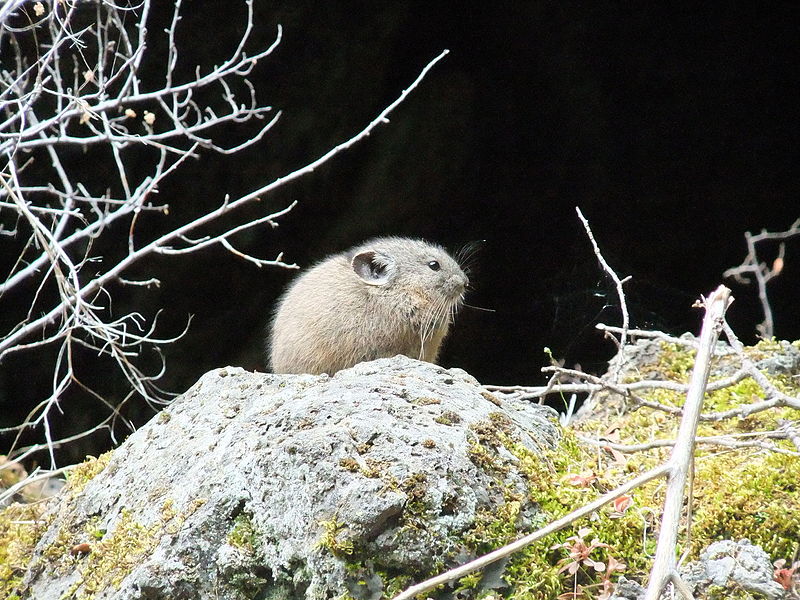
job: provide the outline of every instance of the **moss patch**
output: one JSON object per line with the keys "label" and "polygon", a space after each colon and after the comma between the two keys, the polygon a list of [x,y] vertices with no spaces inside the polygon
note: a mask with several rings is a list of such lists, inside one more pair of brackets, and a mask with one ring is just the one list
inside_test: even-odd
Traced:
{"label": "moss patch", "polygon": [[[774,559],[792,559],[800,547],[800,512],[788,508],[800,506],[800,458],[756,447],[734,449],[700,443],[696,448],[691,548],[679,547],[679,552],[689,551],[688,559],[696,559],[699,552],[713,541],[746,537],[763,548]],[[650,567],[663,499],[664,483],[660,479],[631,492],[631,506],[620,514],[605,510],[589,525],[601,540],[610,544],[626,562],[626,577],[642,581]],[[609,419],[584,421],[576,426],[577,433],[597,438],[605,437],[626,445],[643,444],[664,439],[676,439],[681,416],[643,407]],[[596,478],[587,485],[589,500],[667,459],[672,447],[661,447],[624,455],[600,450],[589,451],[586,457],[568,472],[595,474]],[[751,439],[747,434],[775,430],[780,419],[799,420],[800,412],[789,408],[775,408],[745,417],[700,421],[697,437],[736,435],[741,442]],[[695,353],[672,344],[663,344],[659,361],[642,369],[639,375],[628,380],[663,378],[685,384],[691,373]],[[704,414],[726,411],[739,406],[764,400],[765,392],[754,380],[747,378],[732,386],[708,393],[703,408]],[[682,407],[685,398],[683,393],[666,390],[652,390],[641,394],[643,398],[673,407]],[[774,386],[786,394],[800,397],[800,383],[786,375],[769,375],[764,372]],[[772,340],[746,349],[748,357],[755,362],[768,357],[782,346]],[[729,355],[714,359],[711,368],[727,367],[727,375],[738,367],[738,357]],[[774,440],[775,447],[797,452],[788,440]],[[724,375],[712,375],[711,380],[721,379]]]}
{"label": "moss patch", "polygon": [[[29,568],[35,547],[54,519],[53,514],[48,514],[47,510],[51,505],[50,501],[27,504],[13,504],[0,511],[0,597],[7,598],[19,597],[19,590],[25,571]],[[109,452],[98,458],[90,457],[67,473],[67,485],[58,497],[63,506],[68,506],[94,477],[105,469],[113,453]],[[77,543],[73,534],[67,529],[60,531],[38,562],[68,560],[70,548]]]}
{"label": "moss patch", "polygon": [[[470,448],[470,457],[477,466],[494,475],[506,503],[498,510],[481,512],[466,539],[476,554],[484,554],[574,510],[669,458],[670,446],[629,454],[613,453],[581,442],[578,436],[612,439],[618,443],[637,444],[676,437],[681,415],[643,408],[582,422],[566,432],[557,450],[535,454],[514,439],[500,417],[472,426],[476,437]],[[492,594],[515,600],[549,598],[568,593],[571,598],[595,598],[621,575],[643,582],[651,566],[663,502],[664,480],[655,480],[588,517],[511,556],[502,574],[510,589]],[[691,560],[713,540],[747,538],[763,547],[773,559],[785,558],[790,562],[799,550],[800,512],[790,507],[800,507],[800,458],[755,447],[734,449],[719,446],[697,445],[693,505]],[[775,430],[780,419],[798,421],[800,410],[776,408],[743,418],[701,422],[698,435],[704,437]],[[626,380],[657,379],[686,383],[692,371],[695,352],[663,343],[659,359]],[[764,399],[766,393],[749,377],[733,386],[707,394],[703,413],[719,412]],[[667,390],[654,390],[641,394],[647,399],[680,409],[685,394]],[[525,495],[502,487],[502,478],[511,468],[523,472],[528,488]],[[774,386],[792,396],[800,396],[800,382],[787,375],[767,375]],[[773,340],[746,350],[753,362],[769,357],[782,346]],[[459,581],[462,589],[479,588],[483,574],[475,573]],[[735,355],[716,359],[717,366],[727,366],[729,374],[738,367]],[[525,524],[525,507],[532,504],[541,509],[541,517]],[[775,440],[775,447],[797,451],[787,440]],[[496,450],[501,446],[515,457],[511,462]],[[583,550],[588,561],[574,560],[575,552]],[[600,562],[605,570],[599,573],[592,564]]]}
{"label": "moss patch", "polygon": [[319,547],[327,550],[339,558],[348,557],[354,553],[354,543],[341,534],[345,531],[346,526],[335,519],[319,522],[324,531],[318,543]]}
{"label": "moss patch", "polygon": [[251,515],[243,513],[235,517],[233,526],[228,535],[228,542],[230,545],[250,553],[254,552],[258,545],[257,533],[251,519]]}
{"label": "moss patch", "polygon": [[0,510],[0,597],[7,598],[14,596],[24,574],[36,544],[47,524],[41,519],[44,508],[44,504],[14,504]]}

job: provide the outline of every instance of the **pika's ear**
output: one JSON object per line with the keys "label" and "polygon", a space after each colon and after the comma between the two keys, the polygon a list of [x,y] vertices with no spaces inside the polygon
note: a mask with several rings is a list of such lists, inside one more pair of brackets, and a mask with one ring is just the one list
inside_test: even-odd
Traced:
{"label": "pika's ear", "polygon": [[385,258],[377,254],[373,251],[365,251],[355,255],[352,259],[351,264],[353,270],[361,280],[370,285],[374,285],[378,286],[387,284],[390,276],[390,271],[388,263]]}

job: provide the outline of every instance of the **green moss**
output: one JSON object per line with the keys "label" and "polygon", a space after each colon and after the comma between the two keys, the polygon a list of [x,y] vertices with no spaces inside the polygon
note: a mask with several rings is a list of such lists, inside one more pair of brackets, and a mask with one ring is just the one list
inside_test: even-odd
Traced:
{"label": "green moss", "polygon": [[450,425],[457,424],[461,422],[461,417],[456,413],[452,411],[446,410],[441,414],[433,420],[438,423],[446,425]]}
{"label": "green moss", "polygon": [[683,382],[687,382],[693,369],[696,355],[696,351],[677,344],[662,342],[661,346],[662,352],[658,365],[658,370],[662,375],[662,379]]}
{"label": "green moss", "polygon": [[704,597],[710,600],[754,600],[757,598],[764,598],[761,595],[755,596],[738,585],[733,584],[726,586],[712,585],[704,590]]}
{"label": "green moss", "polygon": [[[745,452],[728,453],[717,456],[706,455],[707,460],[698,461],[695,486],[697,500],[693,518],[693,535],[704,540],[747,538],[759,545],[771,556],[777,558],[794,556],[798,548],[797,533],[800,529],[800,512],[796,509],[800,504],[800,459],[769,452],[759,452],[752,450]],[[793,459],[794,467],[789,464]]]}
{"label": "green moss", "polygon": [[117,588],[123,580],[141,561],[141,557],[152,552],[157,544],[158,525],[147,527],[135,521],[130,511],[124,508],[113,529],[104,539],[93,545],[90,554],[82,559],[78,559],[78,570],[80,577],[66,597],[76,594],[76,598],[88,598],[110,586]]}
{"label": "green moss", "polygon": [[[243,511],[234,518],[232,526],[227,536],[227,543],[238,549],[246,556],[255,559],[261,543],[256,529],[252,521],[252,515]],[[237,572],[229,573],[226,578],[226,584],[237,591],[246,598],[264,598],[264,592],[271,585],[269,580],[254,573],[250,563],[246,561],[243,565],[249,565],[239,567]]]}
{"label": "green moss", "polygon": [[[505,501],[498,509],[480,511],[474,525],[464,538],[468,545],[477,555],[486,553],[520,537],[524,508],[534,506],[539,508],[540,515],[526,526],[528,530],[536,529],[594,499],[601,493],[602,483],[583,488],[570,484],[566,474],[583,472],[593,462],[595,454],[581,445],[572,433],[566,432],[557,450],[534,452],[515,439],[505,418],[490,418],[474,427],[480,441],[472,456],[481,456],[481,463],[492,463],[487,472],[494,474]],[[503,577],[511,590],[503,597],[516,600],[535,600],[555,597],[572,589],[573,577],[558,572],[560,563],[568,553],[568,549],[557,547],[584,525],[585,521],[576,524],[573,529],[558,532],[513,554],[506,564]],[[591,523],[592,536],[612,546],[599,548],[591,554],[595,560],[608,561],[609,555],[621,560],[628,545],[637,544],[637,554],[641,554],[641,519],[624,522],[624,534],[620,535],[621,520],[612,521],[609,515],[600,511]],[[513,465],[525,478],[528,484],[526,494],[522,496],[504,486],[501,477],[511,466],[496,450],[500,445],[514,457]],[[581,568],[577,575],[579,583],[587,588],[587,593],[593,593],[600,584],[602,576],[589,569]],[[462,589],[474,588],[480,584],[482,573],[475,573],[458,582]],[[626,544],[611,544],[618,539]]]}
{"label": "green moss", "polygon": [[[108,531],[98,527],[100,520],[97,516],[81,522],[76,521],[68,512],[59,516],[63,523],[52,541],[42,552],[39,563],[47,563],[47,568],[56,573],[77,572],[77,578],[64,597],[77,600],[91,600],[97,593],[110,588],[118,588],[126,576],[148,555],[154,551],[163,535],[175,535],[185,519],[205,502],[199,498],[184,512],[177,511],[172,500],[167,500],[162,504],[159,519],[150,525],[145,525],[136,521],[131,510],[123,509],[116,520]],[[80,544],[88,546],[88,551],[74,552],[74,547]],[[61,505],[66,512],[72,509],[71,505],[66,502]]]}
{"label": "green moss", "polygon": [[[688,558],[695,559],[699,551],[715,540],[748,538],[776,559],[793,557],[798,547],[797,532],[800,528],[800,515],[789,507],[800,506],[800,484],[796,475],[800,470],[800,458],[754,447],[733,449],[700,443],[696,448],[691,549]],[[610,513],[603,510],[591,526],[599,538],[613,546],[628,564],[625,576],[641,580],[649,568],[663,500],[663,481],[655,481],[633,492],[633,507],[617,518],[609,520]],[[587,421],[578,425],[581,432],[596,438],[614,430],[616,440],[626,444],[642,444],[661,439],[675,439],[681,417],[643,407],[609,421]],[[625,455],[623,463],[617,463],[610,454],[601,451],[572,472],[594,469],[598,477],[593,486],[602,491],[615,487],[636,474],[652,467],[668,458],[672,448],[664,447]],[[800,420],[800,411],[786,408],[774,408],[741,418],[699,422],[698,437],[743,434],[775,430],[780,419]],[[753,380],[747,378],[728,388],[707,393],[702,413],[720,412],[763,400],[766,392]],[[661,359],[641,372],[641,379],[667,374],[672,381],[686,382],[691,371],[694,353],[665,343]],[[684,394],[667,390],[654,390],[642,396],[669,406],[683,406]],[[766,374],[773,385],[785,393],[800,396],[799,382],[786,375],[771,376]],[[745,350],[752,361],[763,360],[782,345],[768,340]],[[731,373],[738,367],[738,357],[730,355],[714,359],[714,364],[724,364]],[[776,447],[797,451],[787,440],[775,441]]]}
{"label": "green moss", "polygon": [[66,477],[67,484],[66,491],[73,497],[77,496],[91,480],[104,470],[109,463],[113,454],[112,450],[96,458],[89,456],[84,462],[67,472]]}
{"label": "green moss", "polygon": [[324,531],[320,539],[317,543],[318,547],[328,550],[332,554],[340,558],[347,557],[353,554],[354,550],[354,545],[351,539],[340,539],[340,533],[347,527],[335,519],[323,521],[319,522]]}
{"label": "green moss", "polygon": [[234,520],[233,526],[228,534],[227,540],[230,545],[241,549],[249,553],[255,552],[258,546],[257,532],[253,524],[251,515],[244,513],[240,513]]}
{"label": "green moss", "polygon": [[13,504],[0,511],[0,598],[11,598],[17,595],[15,591],[20,584],[36,545],[46,527],[46,522],[41,520],[44,504]]}
{"label": "green moss", "polygon": [[504,463],[498,462],[492,452],[483,445],[476,441],[470,440],[467,452],[470,460],[478,467],[488,472],[493,470],[497,472],[504,473],[508,471],[508,466]]}
{"label": "green moss", "polygon": [[[380,576],[384,584],[384,598],[392,598],[400,593],[415,582],[411,577],[406,575],[402,576],[394,576],[385,571],[377,571],[376,575]],[[429,592],[426,596],[431,594]]]}

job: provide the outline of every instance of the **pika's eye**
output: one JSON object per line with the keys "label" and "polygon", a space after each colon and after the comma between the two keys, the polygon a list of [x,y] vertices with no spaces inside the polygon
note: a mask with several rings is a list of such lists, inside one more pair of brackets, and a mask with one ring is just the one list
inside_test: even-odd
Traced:
{"label": "pika's eye", "polygon": [[428,261],[428,265],[431,270],[435,271],[439,271],[441,267],[438,261],[433,260],[429,262]]}

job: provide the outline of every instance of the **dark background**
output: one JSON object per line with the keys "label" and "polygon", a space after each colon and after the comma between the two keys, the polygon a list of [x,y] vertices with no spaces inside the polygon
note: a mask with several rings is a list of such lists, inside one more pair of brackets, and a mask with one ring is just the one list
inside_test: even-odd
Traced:
{"label": "dark background", "polygon": [[[219,204],[226,192],[234,198],[306,164],[359,131],[406,88],[428,61],[447,48],[450,52],[390,118],[363,143],[234,217],[236,221],[300,202],[275,230],[265,226],[234,239],[237,248],[268,259],[283,251],[286,260],[304,266],[373,235],[396,234],[424,237],[454,249],[480,239],[468,303],[495,311],[462,310],[441,357],[442,365],[463,367],[484,383],[541,384],[546,345],[557,358],[600,374],[614,349],[594,327],[597,322],[620,325],[619,305],[613,285],[598,265],[574,208],[581,207],[605,256],[625,284],[633,327],[697,332],[701,315],[691,304],[722,282],[722,272],[745,259],[744,232],[786,229],[800,214],[797,173],[799,28],[797,9],[792,5],[674,8],[651,5],[625,8],[556,2],[496,3],[475,10],[414,3],[258,3],[253,50],[270,45],[280,22],[284,41],[251,75],[260,100],[283,111],[280,121],[258,146],[231,158],[205,154],[161,186],[160,199],[170,202],[170,217],[147,216],[140,225],[143,238],[184,222]],[[265,330],[273,304],[294,273],[275,269],[259,269],[219,248],[191,256],[162,258],[137,265],[137,274],[161,278],[159,290],[115,289],[115,312],[164,310],[159,331],[165,336],[180,333],[189,314],[194,315],[188,336],[166,349],[168,369],[162,386],[181,393],[209,369],[232,364],[263,371]],[[188,2],[180,26],[181,78],[224,59],[242,33],[244,12],[236,4]],[[48,354],[12,358],[0,367],[2,425],[17,423],[49,390]],[[788,242],[785,271],[769,285],[778,338],[798,339],[800,238]],[[730,283],[736,299],[728,318],[744,342],[752,343],[762,317],[754,288]],[[63,420],[75,431],[107,410],[92,399],[73,391]],[[149,69],[155,82],[163,45],[158,34],[170,13],[152,15]],[[86,377],[120,398],[125,388],[110,372],[93,372],[89,359]],[[111,442],[101,434],[65,452],[68,460],[104,450]],[[103,251],[110,262],[128,234],[121,227]],[[220,142],[236,143],[252,129],[218,131]],[[129,415],[139,424],[153,414],[141,405]],[[777,250],[772,245],[762,257],[770,263]]]}

